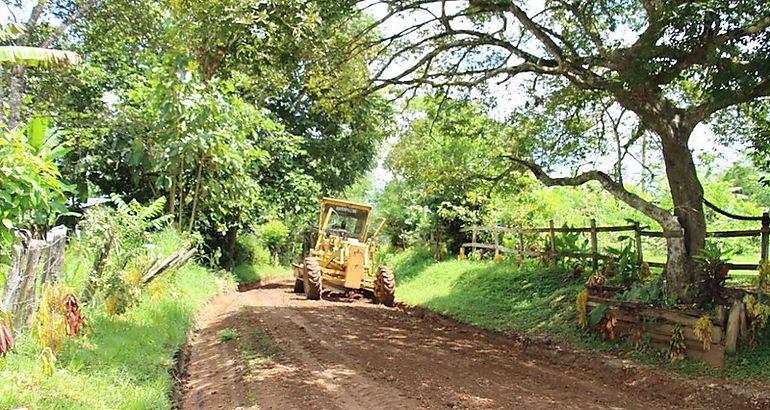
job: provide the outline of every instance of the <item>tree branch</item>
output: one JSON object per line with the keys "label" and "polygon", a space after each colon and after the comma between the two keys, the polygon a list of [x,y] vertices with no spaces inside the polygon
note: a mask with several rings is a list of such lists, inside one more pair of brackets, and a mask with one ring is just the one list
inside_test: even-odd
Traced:
{"label": "tree branch", "polygon": [[692,124],[697,124],[704,120],[716,112],[727,107],[747,102],[757,98],[770,96],[770,79],[764,79],[753,88],[745,88],[737,91],[733,90],[725,90],[714,94],[708,101],[688,110],[687,115],[688,121]]}
{"label": "tree branch", "polygon": [[620,200],[658,222],[666,232],[673,233],[680,233],[682,229],[675,216],[666,210],[657,206],[633,193],[627,190],[620,184],[613,180],[606,174],[597,170],[589,171],[573,177],[553,178],[546,173],[541,167],[530,161],[520,159],[512,156],[508,156],[509,160],[522,166],[529,170],[540,182],[547,186],[578,186],[586,183],[590,181],[596,181],[600,183],[605,190]]}
{"label": "tree branch", "polygon": [[90,0],[81,5],[61,24],[49,36],[41,45],[42,48],[48,48],[57,40],[58,40],[65,31],[80,18],[87,13],[94,7],[99,0]]}
{"label": "tree branch", "polygon": [[47,0],[39,0],[33,9],[28,20],[26,24],[27,36],[29,37],[34,28],[37,24],[48,2]]}

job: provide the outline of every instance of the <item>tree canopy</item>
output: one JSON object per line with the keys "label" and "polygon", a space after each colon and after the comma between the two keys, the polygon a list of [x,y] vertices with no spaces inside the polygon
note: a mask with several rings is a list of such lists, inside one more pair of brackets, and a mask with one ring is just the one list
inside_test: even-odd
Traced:
{"label": "tree canopy", "polygon": [[[0,50],[0,56],[8,55],[10,66],[1,82],[0,96],[10,109],[10,129],[36,116],[49,116],[71,150],[58,161],[63,180],[76,186],[78,200],[114,192],[143,201],[166,195],[166,206],[180,229],[202,232],[210,245],[231,251],[236,232],[275,217],[291,217],[299,223],[310,220],[318,195],[341,192],[374,166],[378,146],[387,134],[392,113],[387,102],[377,94],[351,99],[349,90],[361,87],[370,80],[365,54],[334,65],[325,55],[367,24],[363,16],[351,18],[356,4],[348,1],[185,1],[103,1],[41,2],[12,26],[24,31],[6,40],[15,52]],[[56,70],[48,67],[22,68],[15,64],[34,50],[63,58],[82,57],[82,65]],[[54,46],[74,51],[62,54],[48,49]]]}
{"label": "tree canopy", "polygon": [[[543,116],[564,119],[549,122],[557,126],[546,130],[553,139],[555,129],[563,129],[573,142],[561,146],[574,155],[580,155],[587,139],[598,135],[605,146],[611,134],[603,127],[597,135],[587,131],[606,124],[604,115],[626,111],[636,116],[625,141],[616,145],[628,147],[647,133],[658,143],[673,201],[673,210],[664,209],[625,188],[618,178],[598,169],[566,177],[554,177],[544,168],[543,157],[508,155],[515,166],[529,170],[544,184],[573,186],[596,180],[609,192],[659,223],[666,230],[669,244],[667,275],[680,299],[690,300],[689,285],[698,281],[691,258],[703,249],[706,225],[703,207],[703,191],[689,147],[694,129],[720,111],[770,95],[768,44],[770,33],[770,7],[766,2],[688,1],[545,1],[541,4],[510,0],[475,0],[456,2],[420,0],[396,2],[370,2],[388,8],[383,17],[368,28],[383,30],[382,40],[360,42],[362,48],[373,48],[379,56],[371,89],[398,87],[404,92],[426,86],[445,88],[470,88],[522,77],[530,84],[526,96]],[[535,125],[532,137],[542,139],[542,125]],[[392,22],[400,18],[411,23],[398,25]],[[519,116],[515,123],[531,123]],[[550,110],[538,110],[543,101]]]}

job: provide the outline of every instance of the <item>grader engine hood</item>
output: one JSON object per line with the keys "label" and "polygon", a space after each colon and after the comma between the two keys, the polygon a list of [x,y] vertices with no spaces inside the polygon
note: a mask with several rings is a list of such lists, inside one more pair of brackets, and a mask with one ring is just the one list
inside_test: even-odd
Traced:
{"label": "grader engine hood", "polygon": [[367,245],[354,240],[351,240],[348,246],[348,258],[346,262],[345,286],[346,288],[357,289],[359,288],[364,277],[368,273]]}

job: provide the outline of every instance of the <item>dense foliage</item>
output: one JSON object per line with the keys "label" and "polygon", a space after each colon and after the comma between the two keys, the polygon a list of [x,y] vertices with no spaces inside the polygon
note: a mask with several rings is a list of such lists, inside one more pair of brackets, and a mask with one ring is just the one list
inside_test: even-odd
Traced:
{"label": "dense foliage", "polygon": [[389,103],[377,94],[353,97],[351,91],[369,82],[365,55],[353,57],[342,63],[328,59],[330,50],[344,47],[366,22],[367,17],[353,17],[354,1],[220,1],[212,4],[193,1],[134,2],[113,0],[102,2],[44,2],[33,9],[29,21],[19,18],[27,10],[18,5],[18,24],[10,25],[2,40],[13,45],[60,45],[81,54],[80,66],[10,70],[12,75],[1,78],[0,94],[20,121],[42,113],[52,118],[70,152],[58,164],[63,181],[74,186],[73,205],[111,192],[144,202],[163,196],[179,230],[202,232],[210,253],[223,255],[222,264],[230,265],[238,232],[274,218],[285,219],[296,232],[310,221],[319,195],[340,193],[374,166],[379,143],[386,137],[391,115]]}

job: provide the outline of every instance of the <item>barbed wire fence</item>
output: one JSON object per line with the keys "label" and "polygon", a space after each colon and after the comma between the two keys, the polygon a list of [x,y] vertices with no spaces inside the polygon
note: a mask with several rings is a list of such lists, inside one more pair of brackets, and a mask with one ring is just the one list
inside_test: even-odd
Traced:
{"label": "barbed wire fence", "polygon": [[63,226],[56,226],[48,232],[45,240],[32,239],[29,231],[21,230],[17,232],[18,242],[14,247],[11,268],[7,274],[0,303],[0,308],[13,314],[14,325],[18,327],[24,327],[30,324],[32,317],[38,306],[44,284],[61,282],[64,266],[64,260],[67,236],[67,228]]}

